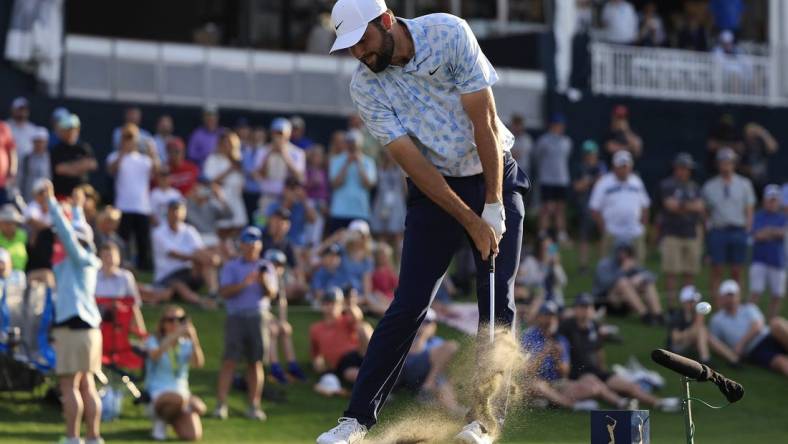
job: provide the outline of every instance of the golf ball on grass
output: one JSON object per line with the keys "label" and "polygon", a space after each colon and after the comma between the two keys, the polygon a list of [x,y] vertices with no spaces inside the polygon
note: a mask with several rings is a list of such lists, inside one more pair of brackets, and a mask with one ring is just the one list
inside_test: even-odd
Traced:
{"label": "golf ball on grass", "polygon": [[712,307],[710,303],[706,302],[701,302],[697,304],[695,308],[697,313],[700,314],[704,315],[708,314],[712,311]]}

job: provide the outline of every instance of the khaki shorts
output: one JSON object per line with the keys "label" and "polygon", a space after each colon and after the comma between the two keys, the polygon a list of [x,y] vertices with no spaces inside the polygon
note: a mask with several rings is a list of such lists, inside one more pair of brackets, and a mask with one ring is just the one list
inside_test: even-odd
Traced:
{"label": "khaki shorts", "polygon": [[665,236],[661,241],[660,245],[661,261],[661,267],[663,272],[671,274],[698,274],[700,270],[702,250],[702,243],[700,238],[683,238],[672,236]]}
{"label": "khaki shorts", "polygon": [[95,328],[89,329],[71,329],[64,327],[60,327],[52,329],[52,335],[54,339],[54,347],[56,354],[56,375],[67,375],[82,372],[96,373],[101,370],[102,340],[101,330]]}

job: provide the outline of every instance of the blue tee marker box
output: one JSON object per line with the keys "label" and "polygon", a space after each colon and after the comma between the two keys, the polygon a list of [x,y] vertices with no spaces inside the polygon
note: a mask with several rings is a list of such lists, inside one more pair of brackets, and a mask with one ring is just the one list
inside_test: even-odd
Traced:
{"label": "blue tee marker box", "polygon": [[649,411],[645,410],[635,410],[631,411],[621,410],[597,410],[591,412],[591,444],[650,444],[650,430]]}

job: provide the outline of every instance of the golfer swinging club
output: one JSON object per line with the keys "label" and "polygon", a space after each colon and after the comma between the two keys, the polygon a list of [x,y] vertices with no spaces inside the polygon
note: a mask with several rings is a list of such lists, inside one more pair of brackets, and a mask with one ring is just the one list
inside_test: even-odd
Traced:
{"label": "golfer swinging club", "polygon": [[[339,0],[332,10],[332,22],[338,36],[331,51],[349,48],[351,54],[363,63],[354,73],[350,87],[351,98],[367,128],[386,148],[408,176],[408,205],[399,283],[394,300],[374,331],[348,406],[338,425],[316,439],[318,444],[359,444],[376,421],[380,410],[400,374],[406,356],[452,258],[465,235],[475,244],[479,316],[482,321],[490,320],[488,261],[495,257],[495,321],[498,326],[511,326],[514,314],[513,285],[519,260],[524,218],[524,194],[530,184],[509,153],[514,137],[498,119],[491,87],[498,78],[465,21],[449,14],[432,14],[410,20],[395,17],[382,0]],[[457,436],[458,441],[467,443],[488,443],[493,441],[479,414],[471,412],[469,422]]]}

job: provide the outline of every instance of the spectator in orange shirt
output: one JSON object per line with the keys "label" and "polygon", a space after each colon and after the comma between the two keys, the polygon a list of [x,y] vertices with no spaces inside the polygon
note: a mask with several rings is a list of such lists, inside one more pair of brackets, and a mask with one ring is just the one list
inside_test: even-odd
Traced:
{"label": "spectator in orange shirt", "polygon": [[344,382],[351,384],[355,382],[373,330],[370,324],[363,321],[363,313],[359,307],[355,296],[350,296],[345,303],[342,291],[335,287],[325,292],[321,300],[321,306],[324,318],[310,327],[311,356],[314,370],[319,373],[333,373]]}

